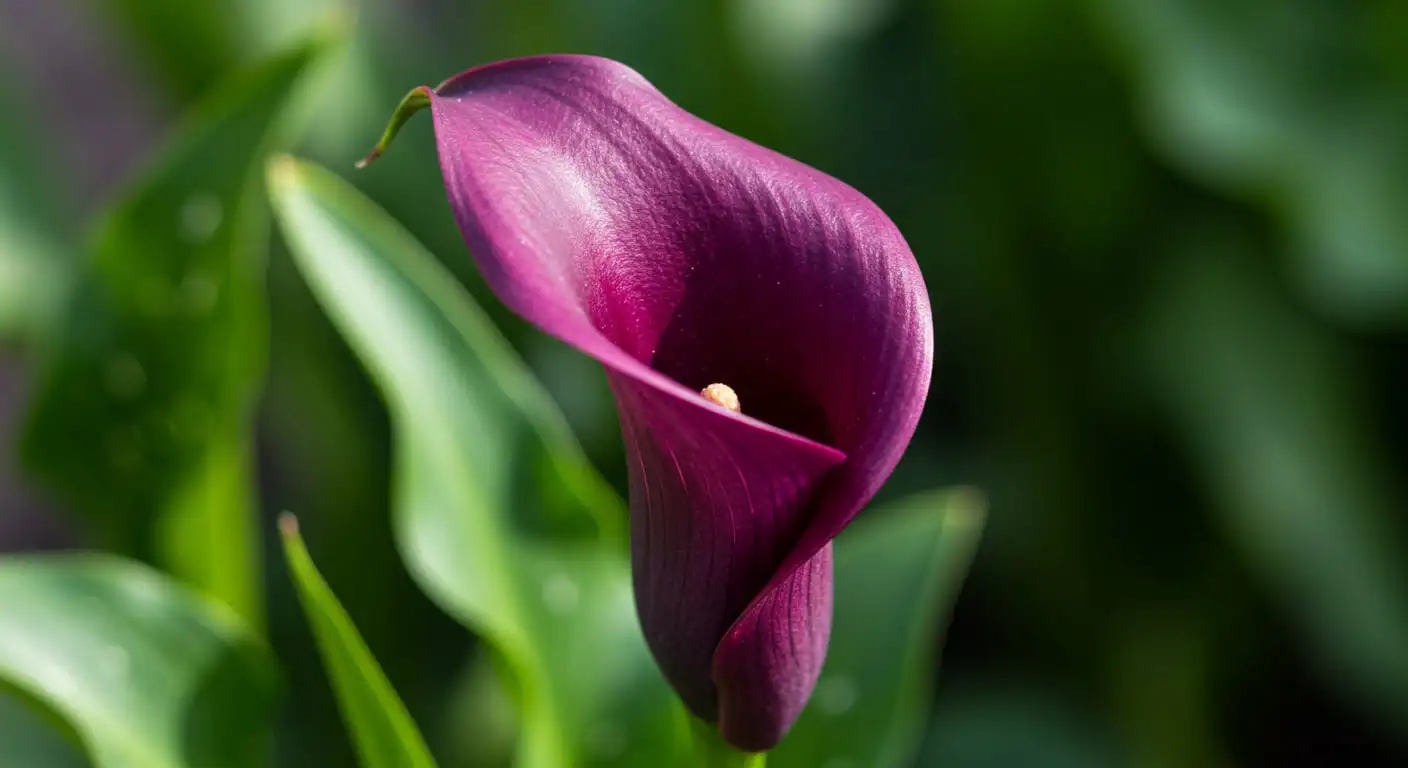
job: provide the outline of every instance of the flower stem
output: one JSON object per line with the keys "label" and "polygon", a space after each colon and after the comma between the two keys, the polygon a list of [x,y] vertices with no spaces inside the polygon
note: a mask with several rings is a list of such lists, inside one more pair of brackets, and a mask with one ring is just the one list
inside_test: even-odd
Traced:
{"label": "flower stem", "polygon": [[713,725],[690,717],[695,756],[700,768],[765,768],[767,753],[747,753],[736,750],[724,742]]}

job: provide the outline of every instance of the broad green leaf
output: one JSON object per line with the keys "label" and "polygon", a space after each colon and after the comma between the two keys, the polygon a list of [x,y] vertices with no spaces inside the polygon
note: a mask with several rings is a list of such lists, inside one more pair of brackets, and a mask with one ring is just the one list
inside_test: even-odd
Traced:
{"label": "broad green leaf", "polygon": [[295,260],[314,294],[383,392],[396,433],[396,534],[410,570],[427,593],[447,611],[488,640],[510,674],[507,684],[518,700],[523,733],[518,762],[526,766],[670,764],[679,709],[647,654],[634,614],[622,527],[623,505],[587,463],[560,413],[498,332],[445,269],[391,219],[335,175],[311,165],[283,158],[269,168],[274,209]]}
{"label": "broad green leaf", "polygon": [[201,597],[141,564],[105,555],[67,554],[0,557],[0,683],[11,686],[61,717],[77,735],[96,768],[243,768],[266,763],[270,720],[278,685],[265,648],[229,608]]}
{"label": "broad green leaf", "polygon": [[7,695],[4,684],[0,682],[0,743],[4,748],[6,758],[21,766],[34,766],[38,768],[90,768],[91,764],[82,751],[77,736],[41,704],[32,703],[27,696]]}
{"label": "broad green leaf", "polygon": [[289,133],[285,112],[297,84],[341,32],[331,29],[229,81],[198,110],[157,164],[138,180],[102,221],[56,333],[49,345],[21,447],[27,466],[39,478],[67,496],[112,547],[152,560],[235,607],[247,619],[258,624],[260,595],[249,464],[251,414],[263,372],[266,336],[263,276],[268,224],[260,180],[265,154]]}
{"label": "broad green leaf", "polygon": [[817,689],[797,725],[768,758],[772,768],[808,768],[830,765],[876,768],[910,765],[921,740],[935,671],[934,657],[953,602],[966,573],[983,525],[984,510],[982,498],[970,490],[922,493],[870,512],[835,541],[835,611],[830,647]]}
{"label": "broad green leaf", "polygon": [[363,768],[432,768],[435,763],[414,722],[336,597],[319,572],[308,553],[293,516],[285,516],[279,521],[287,563],[305,613],[311,626],[339,703],[347,729],[356,746]]}

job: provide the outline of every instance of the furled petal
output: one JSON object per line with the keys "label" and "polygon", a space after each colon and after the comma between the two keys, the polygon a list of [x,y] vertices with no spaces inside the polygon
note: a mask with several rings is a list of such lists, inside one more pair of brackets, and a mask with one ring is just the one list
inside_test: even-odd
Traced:
{"label": "furled petal", "polygon": [[[676,107],[630,68],[604,59],[549,55],[476,68],[408,98],[391,129],[427,100],[432,108],[443,176],[460,228],[488,284],[512,310],[603,363],[619,406],[630,477],[632,552],[638,609],[645,635],[666,676],[697,716],[717,721],[725,738],[742,749],[768,749],[787,731],[809,697],[824,658],[831,612],[831,542],[891,472],[913,433],[928,388],[932,353],[931,319],[923,281],[907,245],[889,219],[862,195],[833,178],[707,124]],[[738,391],[745,416],[726,411],[699,398],[699,389],[718,381]]]}

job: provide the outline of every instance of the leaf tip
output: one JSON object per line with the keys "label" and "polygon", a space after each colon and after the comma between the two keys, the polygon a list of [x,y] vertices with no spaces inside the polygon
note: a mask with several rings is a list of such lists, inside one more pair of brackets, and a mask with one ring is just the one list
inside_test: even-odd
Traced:
{"label": "leaf tip", "polygon": [[294,539],[298,538],[300,534],[298,521],[295,515],[286,511],[279,515],[277,523],[280,533],[285,539]]}
{"label": "leaf tip", "polygon": [[298,175],[298,161],[290,155],[284,154],[278,154],[269,159],[266,166],[266,176],[271,187],[276,189],[291,186],[295,183]]}
{"label": "leaf tip", "polygon": [[988,501],[985,493],[976,487],[965,486],[954,488],[950,493],[950,500],[947,517],[947,523],[955,528],[972,529],[981,528],[985,521]]}
{"label": "leaf tip", "polygon": [[344,2],[332,2],[323,12],[321,16],[315,23],[315,30],[331,40],[339,40],[349,35],[357,25],[358,9],[351,4]]}

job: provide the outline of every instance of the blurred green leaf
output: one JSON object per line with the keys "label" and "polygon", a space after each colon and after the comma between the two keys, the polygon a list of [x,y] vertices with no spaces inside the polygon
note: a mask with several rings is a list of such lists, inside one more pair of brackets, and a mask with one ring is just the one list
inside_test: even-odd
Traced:
{"label": "blurred green leaf", "polygon": [[317,298],[368,369],[386,399],[396,433],[396,533],[408,565],[420,584],[446,611],[486,638],[509,670],[523,729],[518,763],[527,766],[672,764],[679,709],[649,657],[635,619],[622,531],[623,507],[586,461],[557,409],[502,337],[446,270],[386,215],[339,178],[314,166],[283,158],[269,169],[274,207],[293,256]]}
{"label": "blurred green leaf", "polygon": [[31,338],[42,329],[42,319],[52,308],[61,292],[63,270],[59,251],[40,235],[12,222],[2,200],[0,200],[0,249],[0,343]]}
{"label": "blurred green leaf", "polygon": [[[192,3],[179,0],[87,0],[102,7],[113,24],[127,39],[132,51],[146,66],[147,73],[181,104],[190,103],[230,73],[269,54],[292,45],[334,16],[351,17],[359,4],[353,0],[248,0]],[[364,44],[359,40],[342,47],[347,52],[358,49],[325,74],[324,93],[335,94],[336,108],[314,110],[305,129],[320,140],[316,144],[319,151],[325,151],[328,138],[349,151],[382,116],[379,106],[389,95],[375,102],[367,91],[374,91],[378,74],[365,59]],[[377,25],[368,25],[367,30],[379,32]]]}
{"label": "blurred green leaf", "polygon": [[[1233,768],[1238,764],[1224,740],[1227,736],[1219,725],[1215,703],[1221,670],[1226,667],[1227,633],[1219,635],[1218,618],[1208,618],[1209,608],[1191,602],[1185,610],[1149,599],[1139,610],[1129,610],[1099,638],[1086,641],[1102,643],[1106,649],[1102,654],[1107,666],[1105,708],[1110,727],[1118,732],[1131,765],[1195,766],[1199,768]],[[1227,589],[1224,582],[1215,587],[1220,593]]]}
{"label": "blurred green leaf", "polygon": [[835,542],[835,615],[827,659],[814,696],[791,734],[769,755],[772,768],[813,768],[831,764],[871,768],[910,765],[919,746],[931,698],[935,656],[952,605],[966,574],[983,526],[984,501],[972,490],[923,493],[866,513],[866,518],[842,534]]}
{"label": "blurred green leaf", "polygon": [[227,607],[202,598],[144,566],[108,555],[20,555],[0,559],[0,679],[53,711],[71,725],[97,768],[245,768],[266,763],[270,720],[277,686],[266,650]]}
{"label": "blurred green leaf", "polygon": [[240,48],[236,35],[239,4],[227,2],[182,2],[170,0],[89,0],[101,6],[109,19],[127,35],[133,49],[156,78],[182,102],[198,97],[240,62]]}
{"label": "blurred green leaf", "polygon": [[348,732],[354,740],[363,768],[431,768],[435,763],[414,722],[339,602],[316,568],[304,545],[293,517],[285,516],[280,523],[286,559],[302,605],[315,636],[339,703]]}
{"label": "blurred green leaf", "polygon": [[692,738],[694,760],[687,764],[703,768],[765,768],[769,758],[769,753],[747,753],[736,750],[723,739],[718,728],[714,725],[692,717],[688,720]]}
{"label": "blurred green leaf", "polygon": [[[395,78],[385,70],[392,65],[419,62],[427,51],[418,47],[416,56],[407,56],[405,39],[418,37],[416,32],[386,21],[405,16],[416,17],[416,10],[406,6],[375,8],[357,0],[243,0],[233,5],[239,28],[239,44],[245,55],[265,55],[292,44],[330,19],[342,19],[352,31],[335,56],[330,57],[320,77],[318,92],[304,101],[308,113],[304,119],[302,148],[320,159],[340,159],[365,150],[366,136],[381,127],[386,102],[399,96],[399,85],[389,86],[387,81]],[[386,43],[391,50],[382,58],[376,58],[376,44],[389,36],[395,41]],[[359,14],[367,14],[369,24],[352,23]],[[440,18],[444,13],[438,8],[433,16]]]}
{"label": "blurred green leaf", "polygon": [[10,695],[6,693],[19,693],[0,681],[0,745],[4,745],[6,757],[17,765],[44,768],[89,768],[91,764],[79,745],[79,738],[71,727],[57,718],[49,709],[26,694]]}
{"label": "blurred green leaf", "polygon": [[1345,321],[1359,323],[1408,323],[1408,219],[1401,214],[1408,206],[1408,96],[1402,81],[1375,67],[1364,53],[1374,29],[1351,4],[1296,0],[1231,4],[1220,0],[1106,0],[1145,79],[1152,135],[1161,149],[1202,180],[1238,193],[1257,196],[1279,213],[1292,242],[1288,252],[1306,295]]}
{"label": "blurred green leaf", "polygon": [[296,84],[342,31],[329,29],[228,82],[202,106],[157,164],[132,187],[103,220],[58,330],[48,346],[21,449],[29,469],[68,498],[113,547],[159,563],[234,607],[252,623],[260,623],[258,567],[249,461],[250,419],[264,365],[266,333],[263,278],[267,215],[258,179],[265,154],[289,132],[284,115]]}
{"label": "blurred green leaf", "polygon": [[[518,737],[519,724],[512,692],[503,684],[503,675],[495,669],[490,653],[473,652],[458,672],[448,700],[437,714],[435,725],[427,727],[447,763],[465,768],[494,768],[511,765]],[[464,723],[475,723],[473,732],[464,727]]]}
{"label": "blurred green leaf", "polygon": [[66,267],[70,265],[66,236],[60,224],[52,181],[53,167],[43,162],[46,152],[36,127],[30,123],[34,110],[25,108],[25,95],[15,90],[8,72],[0,71],[0,113],[7,115],[0,123],[0,343],[33,337],[42,325],[42,317],[51,312],[61,291],[61,283]]}
{"label": "blurred green leaf", "polygon": [[[1049,691],[1027,684],[987,683],[953,685],[939,703],[917,765],[945,768],[1121,768],[1149,763],[1133,763],[1115,747],[1117,741],[1090,712],[1083,711],[1078,702],[1067,701]],[[1178,763],[1156,763],[1160,765],[1198,765]]]}
{"label": "blurred green leaf", "polygon": [[1302,627],[1330,682],[1349,693],[1403,736],[1408,736],[1408,573],[1394,548],[1403,539],[1404,501],[1375,438],[1374,420],[1349,372],[1355,368],[1347,350],[1295,312],[1259,280],[1248,262],[1246,242],[1230,232],[1189,227],[1190,241],[1181,245],[1177,267],[1160,280],[1166,291],[1155,304],[1146,339],[1149,367],[1207,482],[1227,532]]}

